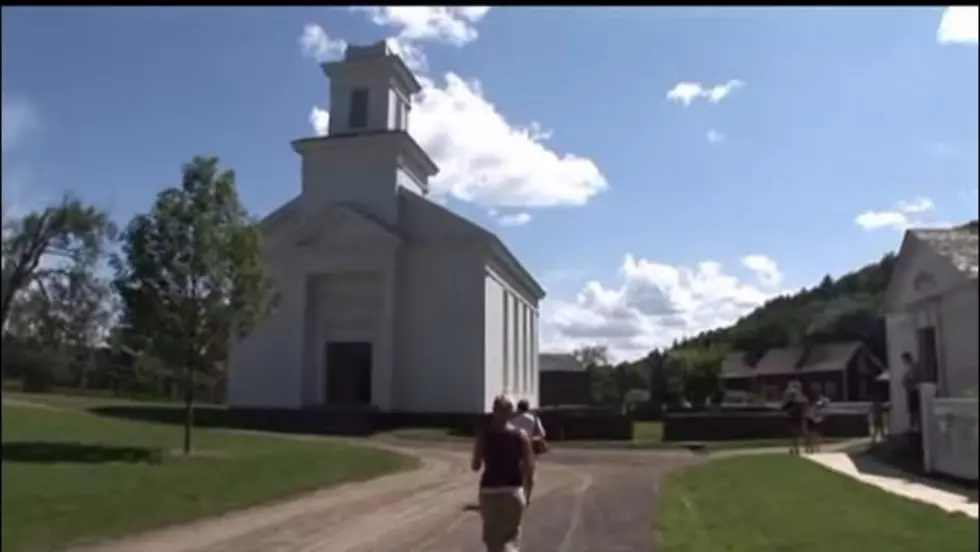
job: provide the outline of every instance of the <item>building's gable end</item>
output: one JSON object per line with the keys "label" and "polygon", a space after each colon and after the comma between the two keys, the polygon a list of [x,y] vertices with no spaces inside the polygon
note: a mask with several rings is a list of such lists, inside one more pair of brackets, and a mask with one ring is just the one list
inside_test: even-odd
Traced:
{"label": "building's gable end", "polygon": [[949,259],[941,255],[924,242],[912,232],[908,232],[900,249],[899,256],[886,292],[884,307],[887,312],[902,311],[904,306],[929,297],[937,296],[967,280],[964,274],[958,271]]}

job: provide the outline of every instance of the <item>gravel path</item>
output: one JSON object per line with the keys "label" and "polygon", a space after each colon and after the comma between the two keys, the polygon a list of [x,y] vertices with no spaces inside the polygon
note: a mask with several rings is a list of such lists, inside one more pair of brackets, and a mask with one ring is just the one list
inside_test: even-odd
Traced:
{"label": "gravel path", "polygon": [[[417,454],[425,460],[421,469],[368,482],[320,491],[284,502],[230,513],[224,516],[144,534],[74,552],[454,552],[479,549],[479,516],[476,510],[476,477],[467,469],[468,455],[455,447],[440,448],[400,449]],[[650,514],[656,506],[659,479],[664,472],[699,461],[693,454],[627,451],[554,451],[540,463],[534,498],[525,520],[522,550],[556,552],[650,552],[658,549]]]}

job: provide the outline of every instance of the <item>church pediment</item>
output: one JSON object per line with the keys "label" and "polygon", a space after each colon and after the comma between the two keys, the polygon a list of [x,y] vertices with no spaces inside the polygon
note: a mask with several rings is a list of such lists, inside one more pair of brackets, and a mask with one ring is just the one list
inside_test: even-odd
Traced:
{"label": "church pediment", "polygon": [[306,220],[289,233],[288,242],[293,245],[303,247],[321,247],[343,249],[365,248],[373,246],[392,245],[402,242],[401,238],[378,222],[348,206],[342,205],[333,205],[307,215]]}
{"label": "church pediment", "polygon": [[938,296],[955,287],[963,278],[957,273],[947,259],[937,254],[929,247],[914,236],[907,236],[900,250],[898,259],[886,297],[886,309],[892,311],[902,311],[910,305],[928,298]]}

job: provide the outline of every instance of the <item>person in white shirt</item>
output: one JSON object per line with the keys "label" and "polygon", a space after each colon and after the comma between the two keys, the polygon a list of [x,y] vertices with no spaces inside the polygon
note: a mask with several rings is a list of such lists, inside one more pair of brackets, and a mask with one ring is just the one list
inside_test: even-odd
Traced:
{"label": "person in white shirt", "polygon": [[[542,454],[545,449],[544,445],[545,441],[546,433],[539,417],[530,412],[529,404],[527,400],[522,399],[517,402],[517,414],[510,420],[510,425],[524,433],[531,442],[533,451],[536,456]],[[527,501],[529,502],[534,482],[533,476],[527,483],[525,491]]]}

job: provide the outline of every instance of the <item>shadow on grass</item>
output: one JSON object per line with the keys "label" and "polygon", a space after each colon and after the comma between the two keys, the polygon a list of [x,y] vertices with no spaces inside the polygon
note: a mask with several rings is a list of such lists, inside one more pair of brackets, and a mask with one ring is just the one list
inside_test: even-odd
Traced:
{"label": "shadow on grass", "polygon": [[124,447],[66,442],[7,442],[2,445],[2,462],[36,463],[40,464],[59,463],[97,464],[104,463],[137,463],[158,464],[163,461],[163,450],[154,448]]}
{"label": "shadow on grass", "polygon": [[860,473],[865,474],[902,480],[930,487],[961,496],[970,503],[978,503],[978,492],[977,483],[938,474],[926,474],[917,469],[911,468],[908,463],[890,462],[884,458],[873,453],[865,451],[848,453],[849,458]]}
{"label": "shadow on grass", "polygon": [[[366,410],[233,410],[218,406],[205,405],[194,405],[194,427],[203,428],[238,429],[298,434],[341,435],[364,436],[374,433],[372,413]],[[177,425],[184,425],[185,413],[183,406],[147,405],[108,405],[90,408],[89,411],[95,414],[112,418]]]}

